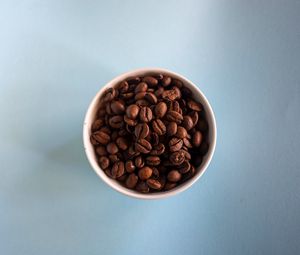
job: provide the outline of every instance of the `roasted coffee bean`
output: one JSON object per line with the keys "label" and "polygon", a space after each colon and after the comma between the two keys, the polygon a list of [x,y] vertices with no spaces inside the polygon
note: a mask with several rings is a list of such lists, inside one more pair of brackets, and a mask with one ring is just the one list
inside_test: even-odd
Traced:
{"label": "roasted coffee bean", "polygon": [[169,142],[169,148],[170,152],[173,152],[178,151],[182,148],[183,142],[183,140],[179,138],[176,137],[172,138]]}
{"label": "roasted coffee bean", "polygon": [[125,115],[124,118],[124,122],[129,126],[136,126],[138,122],[136,121],[138,120],[134,120],[127,117],[129,116]]}
{"label": "roasted coffee bean", "polygon": [[148,156],[146,159],[146,161],[147,165],[152,166],[158,166],[160,163],[160,158],[157,156]]}
{"label": "roasted coffee bean", "polygon": [[129,105],[126,110],[126,114],[128,118],[133,120],[136,119],[139,113],[140,108],[137,105],[133,104],[131,105]]}
{"label": "roasted coffee bean", "polygon": [[183,118],[183,116],[179,113],[175,111],[168,111],[166,115],[167,120],[171,122],[177,122],[175,123],[180,124],[182,122]]}
{"label": "roasted coffee bean", "polygon": [[129,85],[127,81],[123,81],[119,83],[118,88],[118,89],[120,93],[124,93],[128,91],[129,87]]}
{"label": "roasted coffee bean", "polygon": [[112,167],[111,172],[112,177],[115,179],[123,175],[124,173],[124,163],[121,161],[117,161],[119,162],[115,162]]}
{"label": "roasted coffee bean", "polygon": [[167,106],[165,102],[159,102],[155,107],[154,112],[156,117],[159,118],[163,118],[165,115],[167,111]]}
{"label": "roasted coffee bean", "polygon": [[167,127],[167,134],[168,136],[172,136],[176,134],[177,132],[177,127],[178,129],[176,122],[170,122]]}
{"label": "roasted coffee bean", "polygon": [[96,130],[100,129],[100,126],[101,128],[104,124],[104,120],[102,119],[97,119],[97,121],[96,119],[92,125],[92,131],[96,131]]}
{"label": "roasted coffee bean", "polygon": [[116,154],[118,151],[119,150],[117,145],[115,144],[117,143],[109,143],[108,145],[107,143],[106,149],[109,154]]}
{"label": "roasted coffee bean", "polygon": [[187,104],[190,109],[196,111],[202,111],[202,105],[200,103],[196,102],[195,101],[190,99],[191,100],[188,100]]}
{"label": "roasted coffee bean", "polygon": [[182,124],[184,128],[188,131],[192,129],[194,125],[193,120],[194,119],[190,118],[192,117],[187,115],[183,117],[183,124]]}
{"label": "roasted coffee bean", "polygon": [[174,165],[178,165],[182,164],[185,159],[185,155],[183,151],[175,151],[177,152],[173,152],[170,156],[170,162]]}
{"label": "roasted coffee bean", "polygon": [[190,170],[191,166],[191,165],[188,160],[186,160],[179,166],[178,171],[182,174],[186,173]]}
{"label": "roasted coffee bean", "polygon": [[148,107],[142,107],[139,114],[140,119],[142,122],[146,122],[147,123],[151,121],[152,119],[152,112],[150,108]]}
{"label": "roasted coffee bean", "polygon": [[180,80],[176,79],[172,79],[172,85],[177,86],[175,87],[182,88],[183,86],[183,84]]}
{"label": "roasted coffee bean", "polygon": [[182,139],[186,137],[187,137],[187,133],[186,129],[180,126],[178,126],[177,131],[175,135],[177,137]]}
{"label": "roasted coffee bean", "polygon": [[103,156],[107,155],[107,152],[105,146],[99,145],[101,146],[96,147],[96,152],[99,156]]}
{"label": "roasted coffee bean", "polygon": [[194,146],[197,147],[199,147],[202,141],[202,137],[203,137],[202,133],[200,131],[196,131],[193,135],[192,141]]}
{"label": "roasted coffee bean", "polygon": [[135,171],[136,167],[133,162],[132,160],[127,160],[125,163],[125,168],[128,173],[131,173]]}
{"label": "roasted coffee bean", "polygon": [[136,185],[138,181],[138,176],[136,174],[132,173],[127,177],[125,184],[127,188],[133,189]]}
{"label": "roasted coffee bean", "polygon": [[135,94],[137,94],[141,92],[146,92],[148,88],[148,87],[147,83],[143,82],[142,82],[138,84],[135,89]]}
{"label": "roasted coffee bean", "polygon": [[170,85],[172,81],[171,77],[167,76],[164,76],[161,83],[164,87],[166,87]]}
{"label": "roasted coffee bean", "polygon": [[123,137],[119,137],[116,139],[116,143],[118,147],[122,150],[127,150],[128,146],[128,141]]}
{"label": "roasted coffee bean", "polygon": [[146,138],[149,134],[149,130],[150,132],[149,126],[145,123],[140,123],[142,124],[138,124],[135,128],[135,134],[136,138],[141,139]]}
{"label": "roasted coffee bean", "polygon": [[136,190],[143,193],[148,193],[149,191],[149,187],[146,182],[142,181],[139,181],[137,185],[136,186]]}
{"label": "roasted coffee bean", "polygon": [[172,89],[170,90],[165,90],[162,94],[162,98],[172,101],[177,99],[180,98],[180,95],[177,89]]}
{"label": "roasted coffee bean", "polygon": [[148,92],[147,91],[144,98],[149,102],[151,103],[149,104],[156,104],[157,102],[157,98],[154,93]]}
{"label": "roasted coffee bean", "polygon": [[110,163],[109,158],[105,157],[107,156],[103,156],[99,158],[99,164],[102,169],[106,169],[109,165]]}
{"label": "roasted coffee bean", "polygon": [[106,145],[110,140],[110,136],[106,133],[102,131],[98,131],[94,133],[93,132],[92,138],[93,136],[93,140],[94,138],[98,143]]}
{"label": "roasted coffee bean", "polygon": [[173,170],[169,172],[167,177],[168,181],[173,182],[177,182],[181,179],[181,175],[179,171],[175,170]]}
{"label": "roasted coffee bean", "polygon": [[161,155],[165,152],[165,148],[164,144],[160,143],[157,145],[153,146],[153,148],[150,153],[151,155],[156,156]]}
{"label": "roasted coffee bean", "polygon": [[159,87],[154,93],[158,99],[159,98],[162,96],[162,95],[164,91],[164,88],[163,87]]}
{"label": "roasted coffee bean", "polygon": [[198,120],[199,116],[198,118],[198,113],[196,111],[192,111],[189,115],[191,116],[193,123],[193,127],[197,124]]}
{"label": "roasted coffee bean", "polygon": [[124,124],[123,116],[119,115],[116,115],[112,117],[109,120],[109,124],[112,128],[116,128],[117,129],[121,128]]}
{"label": "roasted coffee bean", "polygon": [[127,188],[136,190],[143,193],[154,192],[172,189],[195,175],[195,168],[201,165],[203,157],[207,152],[209,147],[208,140],[208,125],[205,112],[201,103],[195,99],[191,90],[184,86],[183,81],[158,73],[152,73],[145,77],[138,76],[129,78],[120,82],[113,88],[106,89],[99,102],[99,106],[96,110],[95,119],[92,124],[90,140],[95,149],[95,153],[100,167],[110,178],[114,178]]}
{"label": "roasted coffee bean", "polygon": [[117,94],[115,89],[114,88],[110,88],[108,89],[104,92],[102,100],[104,101],[102,102],[106,102],[105,103],[110,101],[114,99]]}
{"label": "roasted coffee bean", "polygon": [[184,145],[188,148],[192,148],[193,147],[189,139],[185,138],[183,138],[183,141]]}
{"label": "roasted coffee bean", "polygon": [[150,178],[152,174],[152,169],[150,167],[146,166],[142,168],[141,168],[138,173],[139,178],[142,180],[146,180]]}
{"label": "roasted coffee bean", "polygon": [[150,143],[145,139],[139,139],[135,144],[135,150],[138,152],[146,154],[150,152],[152,148],[151,143]]}
{"label": "roasted coffee bean", "polygon": [[198,129],[202,132],[206,132],[208,129],[208,122],[207,124],[206,120],[202,119],[199,119],[196,125],[197,130]]}
{"label": "roasted coffee bean", "polygon": [[148,84],[148,86],[152,86],[152,87],[157,85],[158,84],[158,80],[151,76],[147,76],[145,77],[141,80],[144,80],[142,81]]}
{"label": "roasted coffee bean", "polygon": [[148,186],[153,189],[158,190],[160,189],[162,185],[161,184],[158,180],[153,179],[149,179],[146,181]]}
{"label": "roasted coffee bean", "polygon": [[159,136],[160,134],[160,136],[165,134],[166,132],[166,127],[163,122],[159,119],[154,120],[152,121],[152,125],[153,131],[157,133]]}
{"label": "roasted coffee bean", "polygon": [[141,78],[139,77],[129,77],[127,80],[128,84],[138,84],[141,80]]}
{"label": "roasted coffee bean", "polygon": [[164,190],[170,190],[176,187],[178,185],[176,183],[168,182],[167,182],[164,187]]}
{"label": "roasted coffee bean", "polygon": [[142,168],[145,164],[144,160],[142,156],[139,156],[135,158],[135,166],[138,168]]}
{"label": "roasted coffee bean", "polygon": [[119,100],[115,100],[111,102],[110,107],[113,113],[118,114],[120,114],[124,112],[125,110],[125,106],[124,102],[123,102]]}

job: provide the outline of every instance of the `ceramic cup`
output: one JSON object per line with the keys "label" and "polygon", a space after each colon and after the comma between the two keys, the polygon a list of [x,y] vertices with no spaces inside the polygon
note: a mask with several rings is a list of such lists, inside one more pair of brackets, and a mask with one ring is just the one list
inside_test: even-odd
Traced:
{"label": "ceramic cup", "polygon": [[[214,153],[217,137],[216,123],[213,111],[207,99],[197,86],[185,77],[177,73],[161,68],[142,68],[127,72],[116,77],[101,88],[99,92],[95,96],[89,106],[85,117],[83,129],[83,138],[84,148],[89,162],[96,173],[105,183],[117,191],[128,196],[141,199],[157,199],[164,198],[175,195],[191,187],[203,174],[209,165]],[[154,74],[161,74],[165,74],[182,81],[186,87],[188,87],[193,93],[195,99],[201,102],[206,113],[206,118],[209,126],[208,137],[209,149],[207,153],[203,158],[201,165],[197,168],[194,176],[185,182],[171,190],[152,193],[141,193],[134,190],[127,189],[115,180],[108,177],[98,164],[95,152],[93,146],[90,141],[91,127],[96,115],[101,95],[107,88],[112,87],[129,77],[136,76],[142,76]]]}

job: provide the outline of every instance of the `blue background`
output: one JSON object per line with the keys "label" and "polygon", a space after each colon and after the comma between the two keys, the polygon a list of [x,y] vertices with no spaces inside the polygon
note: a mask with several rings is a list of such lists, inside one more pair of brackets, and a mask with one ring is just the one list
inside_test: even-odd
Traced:
{"label": "blue background", "polygon": [[[191,254],[300,254],[300,11],[300,1],[123,1],[0,1],[0,8],[0,153],[0,254],[73,254],[161,254],[174,255]],[[97,177],[87,162],[82,145],[82,123],[89,103],[97,91],[107,82],[121,73],[137,67],[158,66],[181,73],[196,83],[208,97],[216,114],[218,129],[218,141],[215,156],[206,173],[193,187],[178,196],[158,201],[142,201],[126,197],[112,190]]]}

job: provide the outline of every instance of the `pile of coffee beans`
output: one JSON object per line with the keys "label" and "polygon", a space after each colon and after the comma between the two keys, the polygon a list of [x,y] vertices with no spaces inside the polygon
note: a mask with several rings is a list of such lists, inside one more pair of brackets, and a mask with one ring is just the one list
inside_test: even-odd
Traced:
{"label": "pile of coffee beans", "polygon": [[163,74],[153,74],[149,76],[128,78],[117,85],[106,90],[100,98],[98,112],[92,127],[91,142],[94,146],[100,167],[109,177],[117,180],[126,187],[144,193],[170,190],[191,178],[195,173],[196,169],[202,162],[203,156],[207,153],[209,145],[207,141],[208,127],[203,106],[194,99],[192,92],[179,80]]}

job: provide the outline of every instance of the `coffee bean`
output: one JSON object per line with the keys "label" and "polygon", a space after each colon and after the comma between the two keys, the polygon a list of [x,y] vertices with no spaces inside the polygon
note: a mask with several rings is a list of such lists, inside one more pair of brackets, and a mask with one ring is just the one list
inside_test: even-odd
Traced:
{"label": "coffee bean", "polygon": [[177,132],[177,126],[176,122],[170,122],[167,127],[167,134],[168,136],[172,136],[176,134]]}
{"label": "coffee bean", "polygon": [[160,158],[157,156],[148,156],[146,159],[146,161],[147,165],[152,166],[156,166],[160,164]]}
{"label": "coffee bean", "polygon": [[143,99],[139,99],[141,100],[138,100],[134,103],[140,107],[147,106],[151,105],[150,104],[147,100]]}
{"label": "coffee bean", "polygon": [[158,145],[160,140],[160,138],[158,134],[154,132],[151,133],[152,145],[154,146]]}
{"label": "coffee bean", "polygon": [[128,118],[133,120],[136,119],[139,113],[140,108],[137,105],[133,104],[131,105],[129,105],[126,110],[126,114]]}
{"label": "coffee bean", "polygon": [[170,190],[176,187],[178,185],[176,183],[168,182],[167,182],[164,187],[165,190]]}
{"label": "coffee bean", "polygon": [[148,84],[148,86],[156,86],[158,84],[158,80],[151,76],[147,76],[145,77],[141,80],[144,80],[142,81]]}
{"label": "coffee bean", "polygon": [[198,129],[202,132],[206,132],[208,129],[208,125],[207,121],[203,120],[205,119],[200,119],[200,117],[196,125],[197,130]]}
{"label": "coffee bean", "polygon": [[183,151],[175,151],[177,152],[173,152],[170,156],[170,162],[174,165],[178,165],[182,164],[185,159],[185,153],[184,155]]}
{"label": "coffee bean", "polygon": [[109,124],[112,128],[116,128],[117,129],[121,128],[124,124],[123,116],[119,115],[116,115],[112,117],[109,120]]}
{"label": "coffee bean", "polygon": [[92,131],[96,131],[96,130],[100,129],[100,126],[101,128],[104,124],[104,120],[102,119],[97,119],[97,121],[96,119],[92,125]]}
{"label": "coffee bean", "polygon": [[152,177],[156,179],[160,176],[159,170],[155,167],[153,166],[151,166],[152,170]]}
{"label": "coffee bean", "polygon": [[198,118],[198,113],[196,111],[192,111],[190,114],[191,117],[193,122],[193,127],[197,124],[198,120],[199,116]]}
{"label": "coffee bean", "polygon": [[162,96],[162,95],[164,91],[164,88],[163,87],[159,87],[154,93],[158,99],[159,98]]}
{"label": "coffee bean", "polygon": [[196,111],[202,111],[202,105],[200,103],[196,102],[193,100],[188,100],[187,104],[190,109]]}
{"label": "coffee bean", "polygon": [[142,82],[138,84],[135,89],[135,94],[137,94],[141,92],[146,92],[148,88],[148,87],[147,83],[143,82]]}
{"label": "coffee bean", "polygon": [[134,100],[139,100],[144,99],[147,92],[143,91],[145,92],[140,92],[136,94],[134,98],[136,99]]}
{"label": "coffee bean", "polygon": [[103,132],[109,135],[110,135],[112,131],[111,130],[109,127],[105,126],[103,127],[101,127],[99,131]]}
{"label": "coffee bean", "polygon": [[163,122],[159,119],[154,120],[152,121],[152,125],[153,131],[157,133],[159,136],[160,134],[160,136],[165,134],[166,132],[166,127]]}
{"label": "coffee bean", "polygon": [[94,139],[101,144],[102,144],[106,145],[110,140],[110,136],[106,133],[102,131],[97,131],[92,135],[93,139]]}
{"label": "coffee bean", "polygon": [[189,139],[185,138],[183,138],[183,141],[184,145],[188,148],[192,148],[193,147]]}
{"label": "coffee bean", "polygon": [[156,104],[157,102],[157,98],[154,93],[148,92],[147,91],[144,98],[149,102],[151,103],[149,104]]}
{"label": "coffee bean", "polygon": [[117,178],[123,175],[124,173],[124,163],[121,161],[117,161],[119,162],[115,162],[112,167],[111,172],[112,178],[116,179]]}
{"label": "coffee bean", "polygon": [[170,104],[169,110],[175,111],[180,113],[181,115],[182,113],[182,111],[178,102],[179,101],[170,101],[169,105]]}
{"label": "coffee bean", "polygon": [[118,148],[116,144],[114,143],[108,143],[106,147],[107,152],[110,154],[116,154],[118,152]]}
{"label": "coffee bean", "polygon": [[180,80],[176,79],[172,79],[172,85],[177,86],[175,87],[182,88],[183,86],[183,84]]}
{"label": "coffee bean", "polygon": [[168,111],[166,115],[167,120],[173,122],[177,122],[175,123],[180,124],[182,122],[183,118],[183,116],[179,113],[175,111]]}
{"label": "coffee bean", "polygon": [[99,118],[103,118],[106,114],[106,110],[104,106],[103,108],[101,108],[97,111],[97,115]]}
{"label": "coffee bean", "polygon": [[136,190],[143,193],[148,193],[149,191],[149,187],[146,182],[142,181],[139,181],[137,185],[136,186]]}
{"label": "coffee bean", "polygon": [[97,147],[96,148],[96,152],[99,156],[103,156],[107,155],[107,152],[105,147],[101,145]]}
{"label": "coffee bean", "polygon": [[190,165],[189,161],[186,160],[179,166],[178,171],[182,174],[186,173],[190,170],[191,166],[191,163]]}
{"label": "coffee bean", "polygon": [[151,121],[152,119],[152,112],[150,108],[148,107],[142,107],[139,114],[140,119],[142,122],[146,122],[146,123]]}
{"label": "coffee bean", "polygon": [[119,83],[118,88],[118,89],[120,93],[124,93],[128,91],[129,87],[129,85],[127,81],[123,81]]}
{"label": "coffee bean", "polygon": [[162,94],[162,98],[173,101],[174,100],[179,99],[177,98],[181,98],[180,97],[178,90],[174,89],[170,89],[172,90],[165,90]]}
{"label": "coffee bean", "polygon": [[191,156],[189,152],[185,150],[179,150],[184,154],[185,158],[185,159],[190,160],[191,160]]}
{"label": "coffee bean", "polygon": [[121,98],[125,100],[128,100],[134,97],[134,93],[132,92],[127,92],[129,93],[125,93],[121,94]]}
{"label": "coffee bean", "polygon": [[149,134],[149,130],[150,132],[149,126],[145,123],[140,123],[142,124],[138,124],[135,128],[135,136],[139,139],[141,139],[146,138]]}
{"label": "coffee bean", "polygon": [[141,168],[138,173],[139,178],[142,180],[146,180],[150,178],[152,174],[152,169],[150,167],[146,166],[142,168]]}
{"label": "coffee bean", "polygon": [[138,181],[138,176],[136,174],[132,173],[127,177],[125,184],[127,188],[133,189],[136,185]]}
{"label": "coffee bean", "polygon": [[202,133],[200,131],[196,131],[193,135],[192,141],[194,146],[197,147],[199,147],[202,141],[202,137],[203,137]]}
{"label": "coffee bean", "polygon": [[181,173],[180,175],[179,171],[175,170],[173,170],[169,172],[167,177],[168,181],[173,182],[178,182],[181,178]]}
{"label": "coffee bean", "polygon": [[183,140],[179,138],[173,137],[175,138],[172,138],[169,142],[169,148],[170,152],[173,152],[178,151],[182,148],[183,142]]}
{"label": "coffee bean", "polygon": [[145,163],[143,157],[141,156],[139,156],[135,158],[135,166],[138,168],[142,168],[143,167]]}
{"label": "coffee bean", "polygon": [[128,85],[129,84],[137,84],[141,81],[140,77],[131,77],[127,78]]}
{"label": "coffee bean", "polygon": [[110,161],[108,160],[110,159],[105,156],[103,156],[99,158],[99,164],[102,169],[106,169],[109,165]]}
{"label": "coffee bean", "polygon": [[115,89],[114,88],[110,88],[106,90],[103,95],[102,101],[105,102],[105,103],[110,101],[114,99],[117,94]]}
{"label": "coffee bean", "polygon": [[164,78],[163,74],[157,74],[152,76],[155,78],[159,81],[160,81]]}
{"label": "coffee bean", "polygon": [[146,154],[150,152],[152,148],[151,144],[146,140],[144,139],[139,139],[135,144],[135,149],[138,153],[139,152]]}
{"label": "coffee bean", "polygon": [[124,117],[124,121],[127,125],[132,127],[137,125],[138,121],[137,123],[137,120],[134,120],[127,117],[129,116],[125,115]]}
{"label": "coffee bean", "polygon": [[161,82],[164,87],[166,87],[170,85],[172,81],[171,77],[167,76],[163,76],[165,77],[161,80],[163,81]]}
{"label": "coffee bean", "polygon": [[180,126],[178,126],[177,131],[175,135],[177,137],[182,139],[186,137],[187,137],[187,133],[186,129]]}
{"label": "coffee bean", "polygon": [[156,156],[161,155],[165,152],[165,148],[164,144],[160,143],[159,144],[154,146],[150,153],[151,155]]}
{"label": "coffee bean", "polygon": [[136,167],[133,162],[132,160],[127,160],[125,163],[125,170],[129,173],[131,173],[135,171]]}
{"label": "coffee bean", "polygon": [[110,105],[112,112],[116,114],[120,114],[124,112],[125,110],[125,106],[124,102],[123,102],[119,100],[116,100],[112,101]]}
{"label": "coffee bean", "polygon": [[155,108],[154,112],[157,118],[163,118],[165,115],[167,111],[167,106],[165,102],[159,102],[155,107]]}
{"label": "coffee bean", "polygon": [[118,147],[122,150],[126,150],[128,148],[128,144],[127,140],[123,137],[119,137],[116,139],[116,143]]}
{"label": "coffee bean", "polygon": [[114,141],[118,138],[119,134],[118,136],[118,131],[116,130],[114,130],[111,135],[111,140]]}
{"label": "coffee bean", "polygon": [[161,188],[162,185],[161,184],[158,180],[153,179],[149,179],[146,181],[148,186],[153,189],[157,190]]}
{"label": "coffee bean", "polygon": [[111,162],[114,163],[119,161],[120,160],[118,156],[115,154],[109,154],[108,156]]}
{"label": "coffee bean", "polygon": [[184,128],[188,131],[192,129],[194,125],[193,121],[191,117],[191,116],[186,115],[186,116],[183,117],[183,124],[182,124]]}

